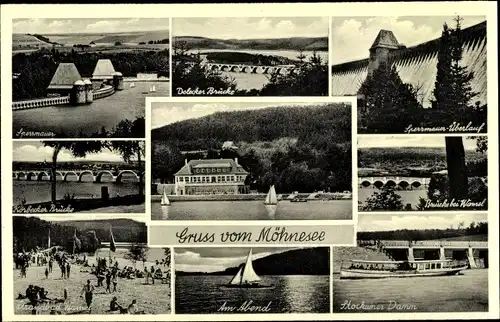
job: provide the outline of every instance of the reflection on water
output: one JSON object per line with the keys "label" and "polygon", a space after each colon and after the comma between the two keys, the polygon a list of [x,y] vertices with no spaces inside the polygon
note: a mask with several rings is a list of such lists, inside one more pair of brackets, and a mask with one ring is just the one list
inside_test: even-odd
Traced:
{"label": "reflection on water", "polygon": [[[121,183],[115,183],[109,182],[103,174],[103,183],[83,182],[76,182],[76,178],[69,176],[67,182],[61,181],[57,181],[56,188],[57,199],[62,199],[67,194],[73,195],[77,198],[100,198],[101,194],[101,187],[107,186],[110,197],[129,195],[138,193],[138,184],[135,179],[128,177],[127,178],[125,173]],[[43,177],[44,181],[33,181],[13,180],[13,205],[20,205],[24,199],[28,204],[33,203],[46,202],[51,200],[51,182],[48,181],[48,177]]]}
{"label": "reflection on water", "polygon": [[[145,97],[152,96],[168,96],[170,91],[170,86],[169,82],[136,82],[134,87],[130,88],[130,83],[124,82],[125,89],[117,92],[108,97],[96,100],[89,105],[71,106],[56,106],[13,111],[13,136],[22,128],[25,132],[30,131],[64,133],[69,136],[79,136],[80,132],[87,136],[93,133],[100,131],[102,127],[109,131],[113,129],[119,122],[125,119],[134,120],[139,117],[145,117]],[[149,93],[149,90],[153,85],[157,91]]]}
{"label": "reflection on water", "polygon": [[[395,191],[395,193],[401,196],[401,200],[404,205],[410,203],[414,209],[419,203],[419,198],[427,198],[427,189],[416,189],[414,190],[403,190]],[[358,188],[358,200],[363,203],[364,203],[372,196],[374,192],[380,192],[382,191],[376,188],[368,187],[370,188]]]}
{"label": "reflection on water", "polygon": [[232,72],[224,72],[226,71],[220,73],[223,75],[235,80],[236,88],[242,90],[260,89],[264,87],[269,81],[269,75],[261,74],[242,73]]}
{"label": "reflection on water", "polygon": [[[229,289],[220,287],[232,280],[232,276],[210,276],[201,275],[197,276],[177,276],[175,280],[176,287],[175,292],[175,305],[176,313],[219,313],[253,313],[237,311],[246,301],[253,301],[251,305],[262,306],[269,306],[270,312],[262,312],[266,313],[328,313],[330,305],[329,293],[329,276],[312,276],[306,275],[284,276],[261,276],[261,283],[267,285],[274,284],[275,288],[253,289],[243,289],[239,288]],[[222,311],[223,307],[236,307],[234,312]]]}
{"label": "reflection on water", "polygon": [[[302,203],[293,203],[289,201],[280,201],[277,206],[273,206],[268,210],[261,199],[260,201],[206,201],[172,202],[169,207],[161,206],[160,201],[151,201],[152,220],[163,220],[167,219],[176,220],[267,220],[271,219],[284,220],[326,220],[330,219],[343,220],[347,220],[352,218],[352,200],[317,201],[313,201]],[[274,213],[271,211],[276,207]]]}
{"label": "reflection on water", "polygon": [[[395,312],[399,311],[432,312],[457,312],[488,311],[488,269],[464,270],[463,275],[428,277],[345,280],[339,280],[339,274],[335,274],[333,278],[333,311],[345,313],[350,312],[371,312],[378,311]],[[399,304],[399,309],[394,303]],[[359,306],[364,304],[364,309]]]}

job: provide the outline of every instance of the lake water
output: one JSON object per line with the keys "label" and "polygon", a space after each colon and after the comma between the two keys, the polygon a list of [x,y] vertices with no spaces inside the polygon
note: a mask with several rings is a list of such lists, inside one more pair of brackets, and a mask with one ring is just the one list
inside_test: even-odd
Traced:
{"label": "lake water", "polygon": [[[235,80],[238,89],[248,90],[253,89],[260,89],[269,82],[268,75],[260,74],[252,74],[232,72],[222,72],[222,75],[227,76]],[[268,55],[280,56],[296,60],[299,53],[298,51],[269,50],[253,50],[249,49],[241,50],[213,49],[201,49],[199,50],[190,50],[193,52],[202,54],[208,52],[240,52],[244,53]],[[318,51],[317,53],[327,65],[328,61],[328,51]],[[312,56],[313,52],[311,51],[304,51],[303,54],[307,57],[304,59],[308,60]]]}
{"label": "lake water", "polygon": [[[73,137],[79,136],[80,132],[85,135],[89,135],[95,132],[99,132],[103,126],[109,131],[121,121],[125,119],[134,120],[139,117],[145,117],[145,97],[170,96],[170,82],[135,82],[136,87],[130,88],[130,83],[124,82],[125,90],[115,92],[113,95],[95,101],[88,105],[72,106],[56,106],[13,111],[13,137],[17,137],[16,134],[21,128],[25,132],[29,131],[42,132],[66,133],[66,135]],[[151,86],[156,86],[156,92],[148,93]]]}
{"label": "lake water", "polygon": [[[488,311],[488,269],[465,270],[462,275],[434,277],[428,277],[363,280],[339,280],[339,274],[335,274],[333,278],[333,312],[388,312],[467,312]],[[384,309],[377,310],[347,309],[346,301],[352,305],[359,305],[363,303],[365,307],[372,305]],[[400,309],[406,306],[405,310],[390,309],[389,301],[394,301],[401,305]]]}
{"label": "lake water", "polygon": [[[205,201],[173,202],[169,207],[162,207],[159,201],[151,201],[152,220],[164,220],[168,219],[173,220],[267,220],[271,219],[262,200],[255,201]],[[352,218],[352,200],[336,200],[334,201],[312,201],[304,203],[293,203],[289,201],[283,201],[279,202],[275,213],[274,219],[279,220],[347,220]],[[163,213],[168,210],[168,214]]]}
{"label": "lake water", "polygon": [[[395,193],[401,196],[401,200],[404,205],[410,203],[415,211],[416,207],[419,203],[419,198],[427,198],[427,189],[416,189],[414,190],[404,190],[396,191]],[[358,200],[363,203],[365,203],[367,199],[371,197],[374,192],[380,192],[380,190],[376,188],[358,188]]]}
{"label": "lake water", "polygon": [[[232,306],[240,307],[246,301],[253,301],[252,305],[267,306],[271,301],[269,313],[326,313],[330,312],[329,287],[329,276],[308,276],[304,275],[288,276],[260,276],[262,284],[276,284],[273,289],[233,289],[221,288],[220,286],[229,282],[233,276],[200,276],[176,276],[175,281],[175,312],[179,314],[186,313],[190,314],[203,313],[229,313],[217,311],[225,302],[225,307]],[[239,314],[246,313],[241,311],[234,311]]]}
{"label": "lake water", "polygon": [[[138,193],[138,183],[132,182],[115,183],[107,182],[100,183],[84,182],[71,182],[57,181],[56,187],[57,199],[62,199],[67,193],[75,195],[75,198],[90,198],[94,195],[94,198],[100,198],[101,194],[101,187],[106,186],[108,187],[110,197],[129,195]],[[13,180],[13,205],[20,205],[22,200],[25,199],[28,204],[33,203],[46,202],[51,200],[51,183],[48,181],[31,181]]]}

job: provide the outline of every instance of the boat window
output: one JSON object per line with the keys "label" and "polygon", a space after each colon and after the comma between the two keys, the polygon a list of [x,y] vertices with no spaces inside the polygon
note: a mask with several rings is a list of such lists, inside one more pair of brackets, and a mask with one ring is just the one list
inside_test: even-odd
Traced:
{"label": "boat window", "polygon": [[431,269],[435,269],[435,263],[432,263],[431,265]]}
{"label": "boat window", "polygon": [[429,269],[430,268],[430,264],[428,263],[425,264],[425,269]]}
{"label": "boat window", "polygon": [[441,263],[437,263],[439,264],[435,264],[438,266],[435,268],[440,269],[441,269]]}

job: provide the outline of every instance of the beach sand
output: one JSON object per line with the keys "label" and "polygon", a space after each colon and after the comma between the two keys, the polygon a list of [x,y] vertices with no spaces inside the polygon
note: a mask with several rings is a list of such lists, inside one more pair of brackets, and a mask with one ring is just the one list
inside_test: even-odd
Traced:
{"label": "beach sand", "polygon": [[[30,266],[27,271],[27,278],[20,278],[20,270],[14,270],[14,295],[15,314],[31,314],[32,309],[27,299],[17,300],[19,292],[24,295],[27,288],[30,284],[45,288],[49,298],[62,298],[66,287],[68,294],[68,299],[64,304],[46,305],[40,305],[38,314],[49,314],[53,306],[63,314],[89,314],[84,298],[80,297],[81,292],[86,280],[90,279],[95,288],[91,314],[109,314],[109,304],[112,298],[116,296],[120,305],[127,307],[136,298],[139,310],[144,310],[146,314],[167,314],[171,312],[171,291],[170,284],[163,284],[156,279],[154,284],[145,285],[145,278],[130,279],[118,278],[117,293],[105,293],[106,287],[97,287],[97,279],[95,275],[90,274],[90,267],[85,267],[72,263],[70,279],[61,279],[61,272],[56,262],[48,279],[44,279],[45,266]],[[112,257],[116,256],[121,269],[124,265],[132,266],[131,262],[119,257],[122,253],[111,253]],[[135,265],[139,270],[143,270],[143,265],[141,261]],[[96,261],[93,257],[89,257],[89,265]],[[154,263],[146,262],[148,269]],[[106,257],[108,251],[100,255]],[[169,268],[161,267],[164,272]],[[152,258],[148,260],[157,260]],[[84,270],[89,272],[79,271]]]}

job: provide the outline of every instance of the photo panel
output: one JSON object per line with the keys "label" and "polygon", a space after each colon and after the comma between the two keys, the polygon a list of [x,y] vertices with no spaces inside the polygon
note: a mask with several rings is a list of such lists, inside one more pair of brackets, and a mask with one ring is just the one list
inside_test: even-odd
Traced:
{"label": "photo panel", "polygon": [[151,135],[151,215],[153,220],[347,220],[353,219],[353,197],[352,159],[354,154],[352,148],[353,129],[352,120],[352,103],[348,99],[343,100],[304,103],[300,101],[291,103],[277,102],[213,101],[209,102],[151,101]]}
{"label": "photo panel", "polygon": [[329,17],[249,17],[227,18],[216,17],[212,18],[172,18],[173,47],[172,52],[173,67],[172,96],[328,96],[328,55]]}
{"label": "photo panel", "polygon": [[12,115],[13,125],[12,134],[14,138],[64,138],[68,137],[87,138],[92,137],[145,138],[145,97],[170,95],[170,18],[113,18],[107,19],[73,18],[68,19],[13,19],[12,24]]}
{"label": "photo panel", "polygon": [[13,196],[13,214],[57,213],[145,213],[145,142],[136,140],[122,141],[118,140],[98,141],[66,141],[58,140],[34,141],[21,140],[13,142],[12,162]]}
{"label": "photo panel", "polygon": [[332,96],[358,96],[358,132],[362,134],[391,133],[389,134],[446,133],[487,133],[487,81],[486,16],[377,16],[373,17],[332,17]]}
{"label": "photo panel", "polygon": [[275,247],[226,247],[222,248],[206,247],[197,248],[174,248],[175,272],[175,314],[262,314],[297,313],[330,313],[330,247],[297,248]]}
{"label": "photo panel", "polygon": [[450,213],[433,215],[423,214],[401,215],[359,214],[357,247],[332,247],[333,267],[333,313],[367,313],[382,312],[399,313],[422,312],[488,312],[488,269],[489,265],[488,236],[488,213]]}
{"label": "photo panel", "polygon": [[98,315],[121,314],[171,314],[171,248],[150,248],[147,244],[147,228],[143,217],[115,217],[109,216],[90,219],[80,219],[57,216],[13,216],[13,269],[14,313],[22,315],[74,315],[89,314]]}
{"label": "photo panel", "polygon": [[432,211],[455,210],[467,211],[488,209],[488,136],[462,136],[416,135],[388,136],[364,135],[358,137],[358,211],[364,212],[373,211]]}

